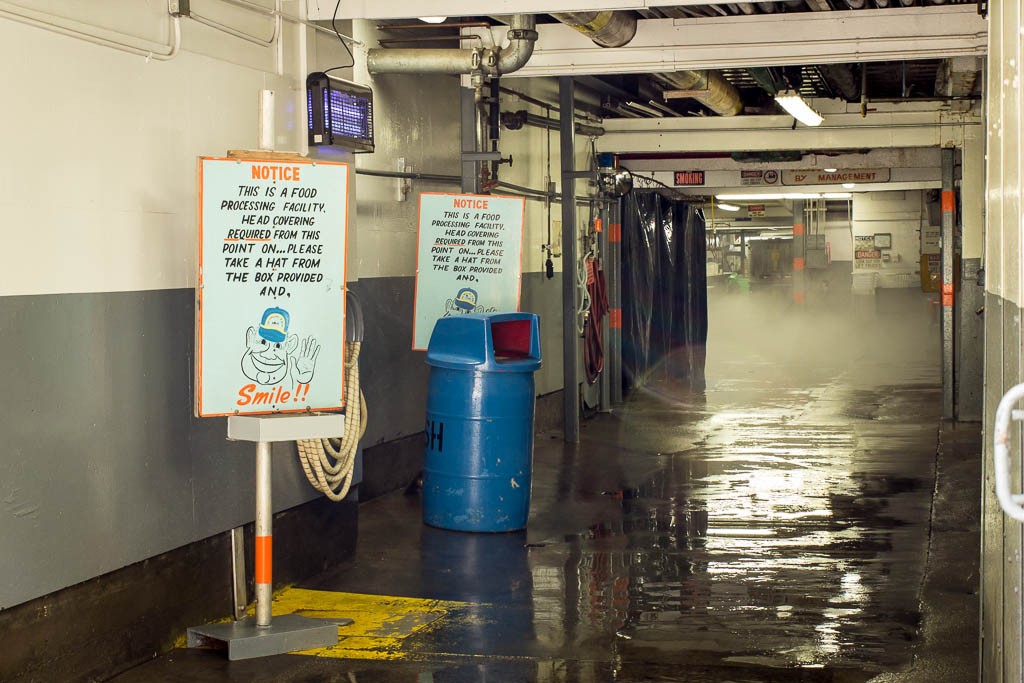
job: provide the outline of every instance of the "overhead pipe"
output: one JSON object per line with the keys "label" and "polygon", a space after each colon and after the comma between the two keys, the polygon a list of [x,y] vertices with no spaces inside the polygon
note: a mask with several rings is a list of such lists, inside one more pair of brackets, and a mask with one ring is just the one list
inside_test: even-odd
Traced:
{"label": "overhead pipe", "polygon": [[629,43],[635,35],[637,28],[637,19],[632,13],[621,11],[602,11],[600,12],[576,12],[556,13],[550,14],[553,18],[590,38],[594,43],[602,47],[620,47]]}
{"label": "overhead pipe", "polygon": [[688,70],[659,74],[661,78],[676,88],[682,90],[693,91],[690,96],[703,104],[716,113],[723,116],[735,116],[741,113],[743,109],[743,103],[739,91],[717,71],[711,71],[707,70],[697,71]]}
{"label": "overhead pipe", "polygon": [[419,49],[415,48],[389,49],[376,48],[368,50],[367,65],[369,73],[374,75],[389,73],[416,74],[434,73],[451,74],[476,74],[480,76],[499,76],[517,71],[525,65],[532,55],[538,35],[535,29],[535,17],[527,14],[511,15],[508,35],[509,45],[505,47],[454,49]]}

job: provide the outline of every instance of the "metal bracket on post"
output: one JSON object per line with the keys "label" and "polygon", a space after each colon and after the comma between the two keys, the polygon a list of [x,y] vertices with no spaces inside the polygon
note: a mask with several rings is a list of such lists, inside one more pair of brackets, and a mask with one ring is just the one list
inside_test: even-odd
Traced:
{"label": "metal bracket on post", "polygon": [[1018,384],[1010,389],[1002,398],[997,409],[994,428],[994,463],[995,487],[998,500],[1005,514],[1020,522],[1024,522],[1024,495],[1011,492],[1011,467],[1009,449],[1011,422],[1024,420],[1024,411],[1013,408],[1024,396],[1024,384]]}
{"label": "metal bracket on post", "polygon": [[344,432],[344,416],[340,414],[325,415],[229,416],[228,421],[228,440],[256,442],[256,523],[255,556],[256,616],[227,623],[216,623],[187,629],[188,646],[218,645],[226,646],[229,660],[247,659],[335,645],[338,640],[337,627],[353,623],[351,619],[313,619],[294,614],[272,617],[272,463],[271,444],[276,441],[291,441],[339,436]]}

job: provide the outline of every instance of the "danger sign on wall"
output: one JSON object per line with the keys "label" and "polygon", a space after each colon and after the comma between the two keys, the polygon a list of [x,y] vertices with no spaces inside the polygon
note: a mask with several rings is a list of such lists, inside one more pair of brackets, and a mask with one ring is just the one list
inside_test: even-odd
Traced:
{"label": "danger sign on wall", "polygon": [[282,161],[247,159],[200,158],[198,171],[199,201],[199,267],[197,297],[196,410],[201,417],[237,414],[256,414],[340,410],[344,404],[343,374],[345,330],[345,255],[348,197],[348,164],[301,159]]}
{"label": "danger sign on wall", "polygon": [[522,266],[521,262],[525,205],[523,198],[488,195],[467,195],[424,193],[420,196],[419,231],[413,337],[413,350],[426,350],[435,322],[442,317],[471,313],[514,312],[519,308]]}

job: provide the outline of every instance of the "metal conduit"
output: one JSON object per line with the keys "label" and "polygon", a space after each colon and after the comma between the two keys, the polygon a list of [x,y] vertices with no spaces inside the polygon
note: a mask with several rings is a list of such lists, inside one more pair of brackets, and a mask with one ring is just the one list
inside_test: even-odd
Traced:
{"label": "metal conduit", "polygon": [[464,74],[477,73],[489,76],[498,76],[516,71],[524,66],[531,56],[538,36],[535,30],[535,20],[532,15],[518,14],[511,17],[509,30],[507,34],[510,44],[505,47],[458,49],[385,49],[377,48],[368,50],[367,65],[370,74],[397,73],[433,73]]}
{"label": "metal conduit", "polygon": [[632,13],[619,11],[602,11],[600,12],[577,12],[553,13],[551,16],[560,22],[587,36],[596,44],[602,47],[620,47],[629,43],[635,35],[637,28],[637,19]]}

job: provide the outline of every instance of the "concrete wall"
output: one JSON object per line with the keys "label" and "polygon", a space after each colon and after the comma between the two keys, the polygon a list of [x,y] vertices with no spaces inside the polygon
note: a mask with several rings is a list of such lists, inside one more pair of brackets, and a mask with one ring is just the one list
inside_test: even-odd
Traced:
{"label": "concrete wall", "polygon": [[[264,87],[277,92],[277,150],[305,152],[305,74],[349,61],[335,38],[285,23],[278,44],[263,48],[182,19],[182,52],[168,62],[129,54],[0,18],[0,88],[8,98],[0,113],[0,128],[8,132],[0,168],[0,211],[9,257],[0,287],[0,357],[4,358],[5,390],[0,409],[5,455],[0,460],[0,591],[0,610],[252,520],[253,462],[249,447],[225,442],[225,421],[193,419],[191,391],[196,239],[195,157],[257,146],[257,96]],[[425,371],[422,355],[410,352],[418,192],[459,188],[418,182],[409,201],[396,202],[393,181],[354,177],[349,277],[366,310],[367,341],[361,371],[371,416],[365,446],[401,439],[422,430]],[[458,174],[458,79],[445,76],[375,78],[377,152],[355,157],[357,167],[393,170],[400,155],[417,171]],[[162,4],[119,0],[100,4],[24,2],[40,12],[73,12],[53,19],[157,50],[172,27]],[[542,392],[560,389],[560,284],[541,275],[542,204],[528,203],[523,308],[542,313],[547,360],[538,386]],[[517,157],[509,181],[540,186],[542,132],[531,130],[510,137],[501,150]],[[289,447],[275,449],[275,504],[280,509],[314,498]],[[223,4],[196,0],[193,9],[254,35],[269,37],[275,30],[271,19]],[[371,23],[339,27],[373,45]],[[551,94],[552,84],[521,82],[517,86]],[[360,68],[336,73],[365,82],[370,80]]]}
{"label": "concrete wall", "polygon": [[892,248],[880,250],[883,255],[888,254],[891,261],[878,264],[868,264],[863,260],[855,260],[854,265],[855,272],[862,273],[872,272],[877,273],[880,286],[920,287],[920,282],[913,277],[919,272],[920,240],[920,229],[928,222],[922,211],[922,193],[919,189],[893,192],[875,192],[864,194],[855,194],[853,199],[852,230],[855,246],[858,237],[870,237],[879,233],[887,233],[891,235]]}
{"label": "concrete wall", "polygon": [[[1021,558],[1024,542],[1021,524],[1003,515],[996,500],[992,467],[992,427],[996,408],[1003,392],[1024,379],[1021,364],[1022,345],[1021,328],[1022,303],[1021,280],[1021,173],[1022,169],[1021,130],[1024,123],[1020,94],[1020,71],[1023,55],[1020,35],[1024,29],[1019,2],[992,3],[989,8],[989,52],[986,89],[987,177],[985,248],[985,370],[983,438],[985,447],[983,472],[981,614],[982,646],[981,669],[984,682],[1020,681],[1024,675],[1022,655],[1022,592],[1024,580]],[[1010,443],[1012,488],[1019,493],[1022,483],[1020,429],[1016,429]]]}

